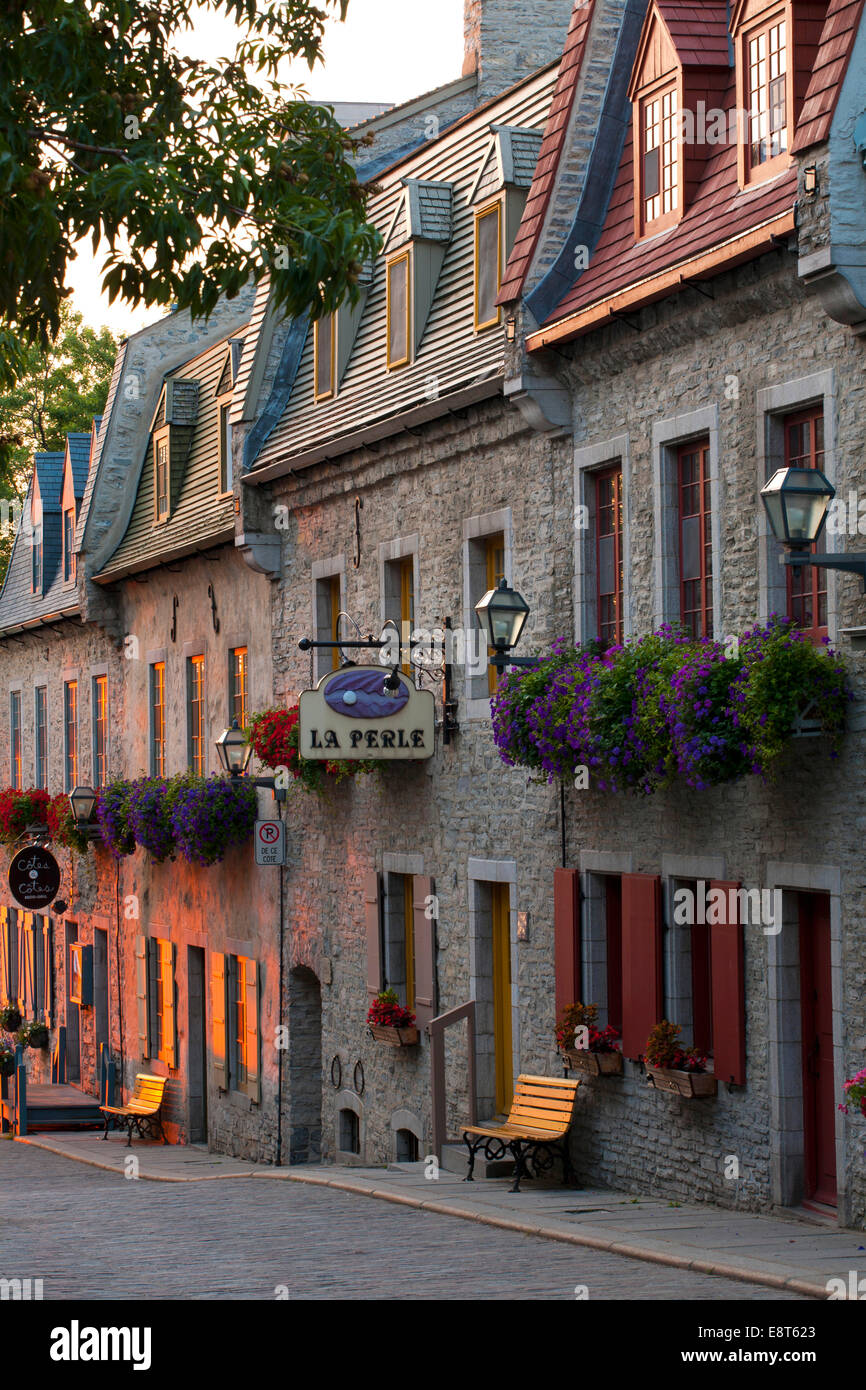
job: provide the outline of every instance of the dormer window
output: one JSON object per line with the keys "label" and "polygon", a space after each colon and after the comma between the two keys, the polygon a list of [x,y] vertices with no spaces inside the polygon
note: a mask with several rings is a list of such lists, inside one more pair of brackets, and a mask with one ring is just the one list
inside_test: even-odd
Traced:
{"label": "dormer window", "polygon": [[404,365],[410,361],[410,251],[406,250],[387,262],[387,365],[389,369]]}
{"label": "dormer window", "polygon": [[165,431],[154,435],[153,443],[155,488],[155,517],[157,522],[168,520],[170,501],[170,464],[169,431]]}
{"label": "dormer window", "polygon": [[336,314],[330,314],[314,322],[314,394],[316,402],[330,399],[335,393],[336,371]]}
{"label": "dormer window", "polygon": [[493,204],[479,210],[475,217],[475,326],[476,332],[498,324],[501,312],[497,302],[502,277],[502,203],[499,199]]}
{"label": "dormer window", "polygon": [[788,146],[787,129],[787,69],[786,24],[778,15],[774,21],[745,37],[747,106],[749,127],[747,156],[749,173],[785,154]]}
{"label": "dormer window", "polygon": [[74,510],[70,508],[63,511],[63,577],[65,583],[73,582],[76,572],[74,547],[75,517]]}
{"label": "dormer window", "polygon": [[680,151],[677,89],[675,84],[641,99],[639,103],[640,121],[639,203],[640,209],[640,234],[652,234],[671,226],[679,217],[681,204],[680,187]]}

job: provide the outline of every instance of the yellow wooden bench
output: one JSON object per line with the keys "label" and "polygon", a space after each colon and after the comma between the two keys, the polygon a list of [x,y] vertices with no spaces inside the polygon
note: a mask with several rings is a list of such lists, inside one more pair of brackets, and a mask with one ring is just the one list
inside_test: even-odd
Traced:
{"label": "yellow wooden bench", "polygon": [[[522,1176],[536,1176],[550,1170],[558,1153],[563,1167],[563,1184],[568,1183],[572,1176],[567,1138],[573,1117],[579,1080],[522,1074],[518,1077],[513,1099],[507,1120],[501,1124],[468,1125],[463,1127],[463,1139],[469,1150],[469,1167],[465,1181],[472,1181],[476,1153],[481,1146],[488,1161],[497,1161],[510,1151],[515,1163],[514,1183],[510,1191],[519,1193]],[[532,1174],[527,1170],[527,1154],[532,1168]]]}
{"label": "yellow wooden bench", "polygon": [[159,1134],[164,1144],[168,1142],[164,1133],[160,1113],[167,1084],[167,1078],[142,1073],[136,1076],[134,1092],[126,1106],[99,1106],[105,1117],[105,1127],[103,1139],[107,1140],[110,1124],[128,1130],[127,1146],[131,1146],[132,1131],[134,1127],[140,1137],[145,1138],[144,1128],[153,1137]]}

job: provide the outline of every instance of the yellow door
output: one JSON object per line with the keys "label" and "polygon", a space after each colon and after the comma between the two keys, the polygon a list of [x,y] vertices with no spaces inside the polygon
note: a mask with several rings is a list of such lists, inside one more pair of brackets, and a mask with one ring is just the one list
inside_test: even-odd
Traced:
{"label": "yellow door", "polygon": [[491,886],[494,1026],[495,1072],[496,1104],[497,1112],[508,1113],[513,1096],[512,1035],[511,1020],[510,896],[508,884],[497,883]]}

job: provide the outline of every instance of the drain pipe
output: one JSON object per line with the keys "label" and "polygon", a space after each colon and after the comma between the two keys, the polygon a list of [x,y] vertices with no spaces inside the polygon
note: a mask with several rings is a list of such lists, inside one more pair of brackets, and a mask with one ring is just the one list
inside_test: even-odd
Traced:
{"label": "drain pipe", "polygon": [[[282,1027],[284,1020],[285,966],[284,956],[285,918],[284,906],[285,894],[285,865],[280,865],[279,917],[279,976],[278,999],[278,1025]],[[275,1166],[282,1166],[282,1111],[283,1065],[284,1047],[278,1047],[277,1125]],[[282,808],[278,803],[280,819],[283,819]]]}

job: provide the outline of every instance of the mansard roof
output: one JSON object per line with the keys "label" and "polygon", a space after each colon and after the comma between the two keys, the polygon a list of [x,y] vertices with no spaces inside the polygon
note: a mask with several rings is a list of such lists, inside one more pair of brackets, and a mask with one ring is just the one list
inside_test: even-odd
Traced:
{"label": "mansard roof", "polygon": [[[66,616],[74,616],[78,611],[78,597],[75,590],[63,585],[60,560],[62,551],[60,501],[65,451],[40,452],[34,453],[34,465],[23,504],[21,521],[14,539],[10,561],[0,595],[0,636],[22,628],[40,626],[43,622]],[[32,531],[31,510],[34,493],[35,480],[42,506],[43,580],[41,595],[31,592],[31,545]]]}
{"label": "mansard roof", "polygon": [[837,99],[848,65],[862,16],[864,0],[830,0],[812,73],[806,94],[793,147],[794,152],[800,152],[827,139]]}
{"label": "mansard roof", "polygon": [[[628,108],[626,132],[613,189],[596,220],[596,240],[589,246],[588,264],[571,271],[570,285],[553,285],[554,298],[534,290],[529,302],[542,327],[527,340],[530,351],[577,335],[678,290],[685,281],[707,278],[721,269],[761,255],[794,230],[797,177],[796,162],[765,183],[740,188],[737,139],[725,138],[722,143],[708,146],[706,158],[678,223],[654,236],[636,238],[632,111]],[[840,0],[831,0],[805,101],[794,135],[794,148],[803,148],[803,130],[827,130],[856,27],[863,4],[842,5]],[[698,7],[675,0],[655,0],[643,34],[656,11],[675,29],[678,52],[693,55],[706,51],[718,66],[723,50],[717,26],[704,17],[720,8],[713,3]],[[578,204],[576,224],[605,174],[603,159],[595,170],[592,160]],[[736,71],[730,67],[726,90],[719,105],[736,124]],[[581,122],[580,102],[572,110],[571,121]],[[689,48],[689,27],[694,31],[694,48]],[[829,92],[830,72],[835,88]]]}

